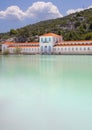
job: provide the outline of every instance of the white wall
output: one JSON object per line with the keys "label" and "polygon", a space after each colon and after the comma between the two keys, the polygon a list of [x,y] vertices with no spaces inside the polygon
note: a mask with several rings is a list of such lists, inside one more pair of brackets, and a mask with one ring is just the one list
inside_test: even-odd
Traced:
{"label": "white wall", "polygon": [[[54,38],[51,36],[41,36],[40,39],[40,44],[39,42],[40,48],[40,53],[46,53],[51,54],[53,52],[54,40],[53,42]],[[50,41],[49,39],[50,37]],[[42,40],[43,38],[43,42]],[[46,39],[48,40],[45,40]]]}
{"label": "white wall", "polygon": [[[34,54],[39,53],[40,50],[39,47],[24,47],[22,48],[21,46],[21,53],[27,53]],[[14,52],[16,48],[12,47],[14,48],[11,47],[9,48],[8,49],[10,53],[14,53]]]}
{"label": "white wall", "polygon": [[27,48],[29,47],[25,48],[27,47],[23,48],[25,47],[21,48],[21,53],[29,53],[34,54],[39,53],[39,47],[31,47]]}
{"label": "white wall", "polygon": [[92,46],[88,45],[89,46],[59,46],[61,47],[57,46],[59,47],[54,47],[53,52],[57,54],[61,53],[62,54],[92,54]]}
{"label": "white wall", "polygon": [[6,51],[8,47],[8,45],[6,44],[2,44],[2,53]]}

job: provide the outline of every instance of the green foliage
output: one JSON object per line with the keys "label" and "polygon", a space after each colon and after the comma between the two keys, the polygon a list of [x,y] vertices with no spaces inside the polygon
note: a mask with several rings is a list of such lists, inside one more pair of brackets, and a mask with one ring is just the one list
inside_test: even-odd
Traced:
{"label": "green foliage", "polygon": [[9,33],[11,35],[9,36],[16,35],[17,34],[17,30],[11,29]]}
{"label": "green foliage", "polygon": [[92,38],[92,33],[88,33],[86,34],[85,34],[84,38],[85,36],[85,40],[91,40]]}
{"label": "green foliage", "polygon": [[8,33],[0,34],[0,38],[5,40],[12,37],[13,36],[15,36],[16,42],[24,42],[28,41],[28,42],[37,40],[37,39],[36,35],[37,36],[41,35],[45,33],[51,32],[61,35],[63,35],[65,41],[66,40],[77,40],[92,39],[91,35],[88,34],[91,32],[92,32],[92,9],[89,9],[76,13],[66,16],[65,17],[51,20],[44,21],[34,24],[26,26],[22,28],[16,30],[12,29]]}
{"label": "green foliage", "polygon": [[79,12],[75,15],[78,17],[82,16],[81,15]]}
{"label": "green foliage", "polygon": [[9,50],[7,48],[3,53],[3,55],[8,55],[9,54]]}
{"label": "green foliage", "polygon": [[85,31],[84,27],[82,26],[83,25],[79,26],[79,32],[84,33]]}
{"label": "green foliage", "polygon": [[76,21],[74,25],[75,27],[76,28],[81,25],[80,21]]}
{"label": "green foliage", "polygon": [[90,23],[89,28],[91,31],[92,29],[92,23]]}
{"label": "green foliage", "polygon": [[14,53],[17,54],[21,54],[21,48],[17,47],[16,46]]}

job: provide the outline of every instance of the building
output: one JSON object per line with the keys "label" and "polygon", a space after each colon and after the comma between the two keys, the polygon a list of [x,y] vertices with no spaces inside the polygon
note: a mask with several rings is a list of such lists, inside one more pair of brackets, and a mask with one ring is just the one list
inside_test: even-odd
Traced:
{"label": "building", "polygon": [[76,41],[63,41],[63,37],[59,35],[52,33],[46,33],[48,34],[41,35],[39,38],[39,42],[33,42],[27,43],[29,42],[23,43],[7,42],[6,41],[3,45],[2,43],[2,53],[3,53],[8,50],[11,54],[15,53],[17,49],[20,49],[20,53],[27,54],[92,54],[92,40]]}

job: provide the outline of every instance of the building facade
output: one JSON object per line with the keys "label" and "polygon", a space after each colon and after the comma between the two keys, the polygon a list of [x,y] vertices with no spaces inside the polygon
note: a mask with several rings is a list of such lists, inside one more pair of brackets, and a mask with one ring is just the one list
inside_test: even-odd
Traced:
{"label": "building facade", "polygon": [[2,52],[3,54],[6,50],[7,51],[11,54],[15,53],[19,48],[20,52],[20,53],[27,54],[92,54],[92,40],[76,41],[63,41],[63,37],[59,35],[52,33],[46,33],[48,34],[41,35],[39,38],[39,42],[33,42],[27,43],[29,42],[23,43],[7,42],[6,41],[3,45],[2,43]]}

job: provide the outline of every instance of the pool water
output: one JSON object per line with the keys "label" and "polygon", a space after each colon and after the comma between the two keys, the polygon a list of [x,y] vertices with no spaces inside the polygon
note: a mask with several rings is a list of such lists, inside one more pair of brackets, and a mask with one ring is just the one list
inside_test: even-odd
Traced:
{"label": "pool water", "polygon": [[23,55],[17,56],[11,55],[13,56],[0,56],[0,130],[92,130],[92,56],[72,55],[35,55]]}

